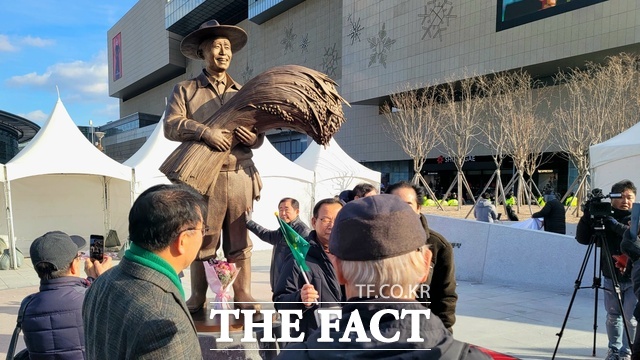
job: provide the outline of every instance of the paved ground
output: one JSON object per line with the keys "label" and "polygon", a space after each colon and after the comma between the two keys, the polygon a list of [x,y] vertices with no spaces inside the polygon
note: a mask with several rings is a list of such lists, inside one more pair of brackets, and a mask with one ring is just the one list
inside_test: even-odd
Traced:
{"label": "paved ground", "polygon": [[[559,293],[529,288],[523,288],[465,282],[459,282],[458,287],[459,299],[457,313],[458,319],[454,329],[456,338],[525,359],[550,359],[558,339],[556,335],[560,329],[573,292],[573,288],[566,289],[566,292]],[[38,278],[27,260],[21,269],[0,271],[0,358],[4,358],[15,323],[15,319],[21,299],[29,294],[37,291]],[[594,292],[591,288],[578,291],[564,334],[561,340],[557,359],[592,359],[594,300]],[[271,297],[268,281],[270,251],[254,252],[253,271],[253,294],[259,301],[269,301]],[[597,358],[603,358],[606,352],[606,340],[601,292],[600,291],[598,309]],[[189,284],[188,271],[183,281]],[[580,267],[576,263],[576,275]]]}

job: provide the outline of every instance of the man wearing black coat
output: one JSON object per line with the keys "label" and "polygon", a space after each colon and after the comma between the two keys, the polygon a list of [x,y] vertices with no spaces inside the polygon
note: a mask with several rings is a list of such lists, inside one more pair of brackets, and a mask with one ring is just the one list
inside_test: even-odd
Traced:
{"label": "man wearing black coat", "polygon": [[552,194],[544,195],[545,204],[541,211],[532,214],[532,218],[543,218],[544,231],[562,234],[566,234],[566,224],[565,209],[561,202]]}
{"label": "man wearing black coat", "polygon": [[[627,324],[631,339],[633,339],[636,322],[633,318],[633,314],[637,300],[634,294],[632,283],[628,275],[615,266],[611,269],[609,265],[614,260],[605,258],[605,251],[601,251],[601,266],[604,290],[604,303],[607,316],[605,324],[609,341],[609,356],[613,358],[628,359],[631,353],[630,345],[624,332],[623,319]],[[612,213],[603,220],[604,224],[605,245],[610,255],[616,257],[622,254],[621,249],[621,242],[629,221],[631,207],[636,198],[637,189],[630,180],[622,180],[612,186],[611,193],[618,193],[620,197],[611,199]],[[591,206],[586,206],[583,215],[579,221],[576,231],[576,239],[579,243],[587,245],[593,241],[594,227],[589,208]],[[617,279],[620,289],[620,293],[624,314],[624,320],[618,303],[613,284],[613,278]]]}
{"label": "man wearing black coat", "polygon": [[291,310],[300,309],[304,312],[300,324],[299,332],[290,334],[293,338],[304,332],[304,340],[308,337],[311,331],[318,327],[315,317],[314,312],[318,307],[326,307],[339,306],[344,299],[333,267],[328,256],[328,245],[335,218],[343,205],[339,199],[329,198],[317,202],[313,210],[312,225],[314,229],[309,235],[307,239],[310,245],[306,258],[306,263],[311,271],[306,273],[310,284],[307,284],[302,272],[289,251],[273,291],[273,302],[276,310],[287,309]]}
{"label": "man wearing black coat", "polygon": [[[272,255],[270,269],[270,286],[273,291],[286,257],[290,252],[283,235],[281,229],[269,230],[263,227],[252,220],[250,212],[246,212],[247,228],[262,240],[273,245]],[[307,238],[311,230],[299,217],[299,202],[295,199],[287,197],[280,200],[278,207],[280,219],[286,223],[303,238]]]}
{"label": "man wearing black coat", "polygon": [[388,193],[399,197],[411,207],[420,218],[423,228],[426,233],[426,244],[430,245],[430,249],[432,253],[431,268],[425,284],[429,286],[428,292],[418,294],[417,300],[431,309],[432,313],[440,318],[447,329],[452,332],[452,328],[456,320],[455,312],[458,298],[456,291],[455,265],[452,245],[439,233],[429,228],[426,217],[421,212],[422,200],[425,196],[423,188],[411,184],[406,181],[402,181],[389,186]]}

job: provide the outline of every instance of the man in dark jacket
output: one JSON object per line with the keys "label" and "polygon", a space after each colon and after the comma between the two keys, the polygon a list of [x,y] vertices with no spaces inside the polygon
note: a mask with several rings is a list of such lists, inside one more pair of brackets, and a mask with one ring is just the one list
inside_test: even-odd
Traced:
{"label": "man in dark jacket", "polygon": [[562,234],[566,234],[566,224],[565,209],[561,202],[556,197],[554,194],[548,194],[544,196],[545,206],[538,212],[532,214],[531,218],[543,218],[544,231]]}
{"label": "man in dark jacket", "polygon": [[[612,280],[616,278],[619,285],[625,320],[632,339],[636,324],[633,314],[637,300],[633,292],[633,287],[629,277],[618,269],[610,268],[608,264],[612,263],[612,259],[605,259],[605,251],[601,251],[601,269],[603,277],[604,295],[604,303],[607,314],[606,327],[609,340],[609,358],[629,359],[631,352],[630,345],[624,332],[623,317],[617,299]],[[605,237],[604,244],[612,257],[621,255],[621,243],[624,232],[628,229],[627,224],[629,220],[631,207],[635,200],[637,191],[635,185],[630,180],[622,180],[612,186],[611,193],[619,193],[620,197],[611,199],[612,214],[603,220],[605,228],[604,233]],[[594,241],[593,236],[595,231],[591,217],[589,206],[585,206],[584,213],[577,226],[576,233],[576,239],[579,243],[587,245]]]}
{"label": "man in dark jacket", "polygon": [[111,258],[106,256],[102,262],[85,259],[85,271],[90,278],[86,279],[81,277],[81,258],[78,251],[86,245],[86,241],[80,236],[71,236],[59,231],[53,231],[45,234],[34,241],[30,248],[30,256],[35,270],[41,280],[39,292],[33,295],[26,308],[22,325],[26,347],[32,359],[85,359],[85,345],[82,318],[82,306],[86,291],[93,279],[111,267]]}
{"label": "man in dark jacket", "polygon": [[419,293],[417,299],[431,309],[432,313],[440,318],[447,329],[451,331],[456,319],[455,312],[458,296],[456,292],[455,265],[452,246],[442,235],[428,227],[427,219],[421,212],[422,200],[425,196],[423,188],[404,181],[389,186],[388,193],[398,196],[409,205],[420,218],[423,228],[426,233],[426,244],[429,244],[432,255],[430,272],[425,284],[429,285],[429,293]]}
{"label": "man in dark jacket", "polygon": [[[345,287],[348,300],[337,320],[333,320],[330,329],[319,328],[312,332],[306,342],[293,345],[279,355],[281,359],[329,359],[333,358],[350,359],[466,359],[470,360],[491,358],[468,344],[456,341],[438,318],[430,315],[430,311],[415,300],[413,288],[427,279],[431,254],[425,242],[426,235],[415,212],[396,195],[383,194],[362,198],[348,203],[338,215],[330,239],[329,247],[337,277]],[[414,316],[406,316],[406,311],[413,312]],[[314,349],[324,349],[315,354]]]}
{"label": "man in dark jacket", "polygon": [[[279,276],[280,269],[284,263],[285,258],[290,252],[289,248],[280,229],[273,230],[269,230],[261,226],[251,219],[251,213],[247,212],[246,218],[247,222],[247,228],[262,240],[273,245],[272,255],[270,269],[270,285],[273,292],[276,282]],[[299,217],[299,202],[295,199],[288,197],[280,200],[278,207],[280,219],[286,223],[302,237],[307,238],[311,230]]]}
{"label": "man in dark jacket", "polygon": [[304,339],[308,336],[312,330],[318,327],[314,314],[315,310],[319,307],[326,307],[339,306],[343,296],[332,265],[328,256],[328,249],[329,239],[335,218],[342,207],[341,201],[334,198],[328,198],[318,202],[313,209],[312,225],[314,229],[309,235],[307,239],[310,245],[306,258],[306,262],[311,271],[307,273],[309,283],[307,284],[301,271],[290,252],[286,259],[273,292],[274,307],[278,310],[287,309],[303,309],[303,317],[300,321],[300,332],[290,335],[294,338],[304,331]]}

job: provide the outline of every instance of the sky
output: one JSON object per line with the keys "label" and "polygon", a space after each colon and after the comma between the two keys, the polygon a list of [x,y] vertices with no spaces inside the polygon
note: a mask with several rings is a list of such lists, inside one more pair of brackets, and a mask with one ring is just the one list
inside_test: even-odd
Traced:
{"label": "sky", "polygon": [[18,1],[1,1],[0,6],[0,109],[26,118],[42,126],[52,111],[58,98],[57,85],[62,102],[77,125],[89,126],[90,119],[96,127],[119,118],[118,99],[108,96],[107,31],[134,6],[137,0],[84,1],[76,0],[22,0]]}

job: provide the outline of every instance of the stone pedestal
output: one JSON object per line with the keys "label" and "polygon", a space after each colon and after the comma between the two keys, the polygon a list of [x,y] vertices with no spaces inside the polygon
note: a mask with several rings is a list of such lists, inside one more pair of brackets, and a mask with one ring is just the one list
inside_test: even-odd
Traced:
{"label": "stone pedestal", "polygon": [[[205,307],[200,311],[192,315],[197,331],[203,357],[203,359],[221,359],[219,360],[247,359],[264,360],[273,359],[279,354],[279,348],[278,343],[266,342],[261,341],[264,335],[262,329],[254,330],[254,336],[258,342],[240,342],[244,335],[244,318],[241,313],[238,319],[233,316],[229,316],[229,337],[234,341],[230,342],[218,342],[217,340],[220,336],[220,315],[214,319],[210,319],[210,311],[206,308],[211,304],[207,303]],[[276,338],[280,338],[280,323],[273,321],[273,333]],[[263,322],[264,318],[263,314],[258,313],[254,315],[253,322]]]}

